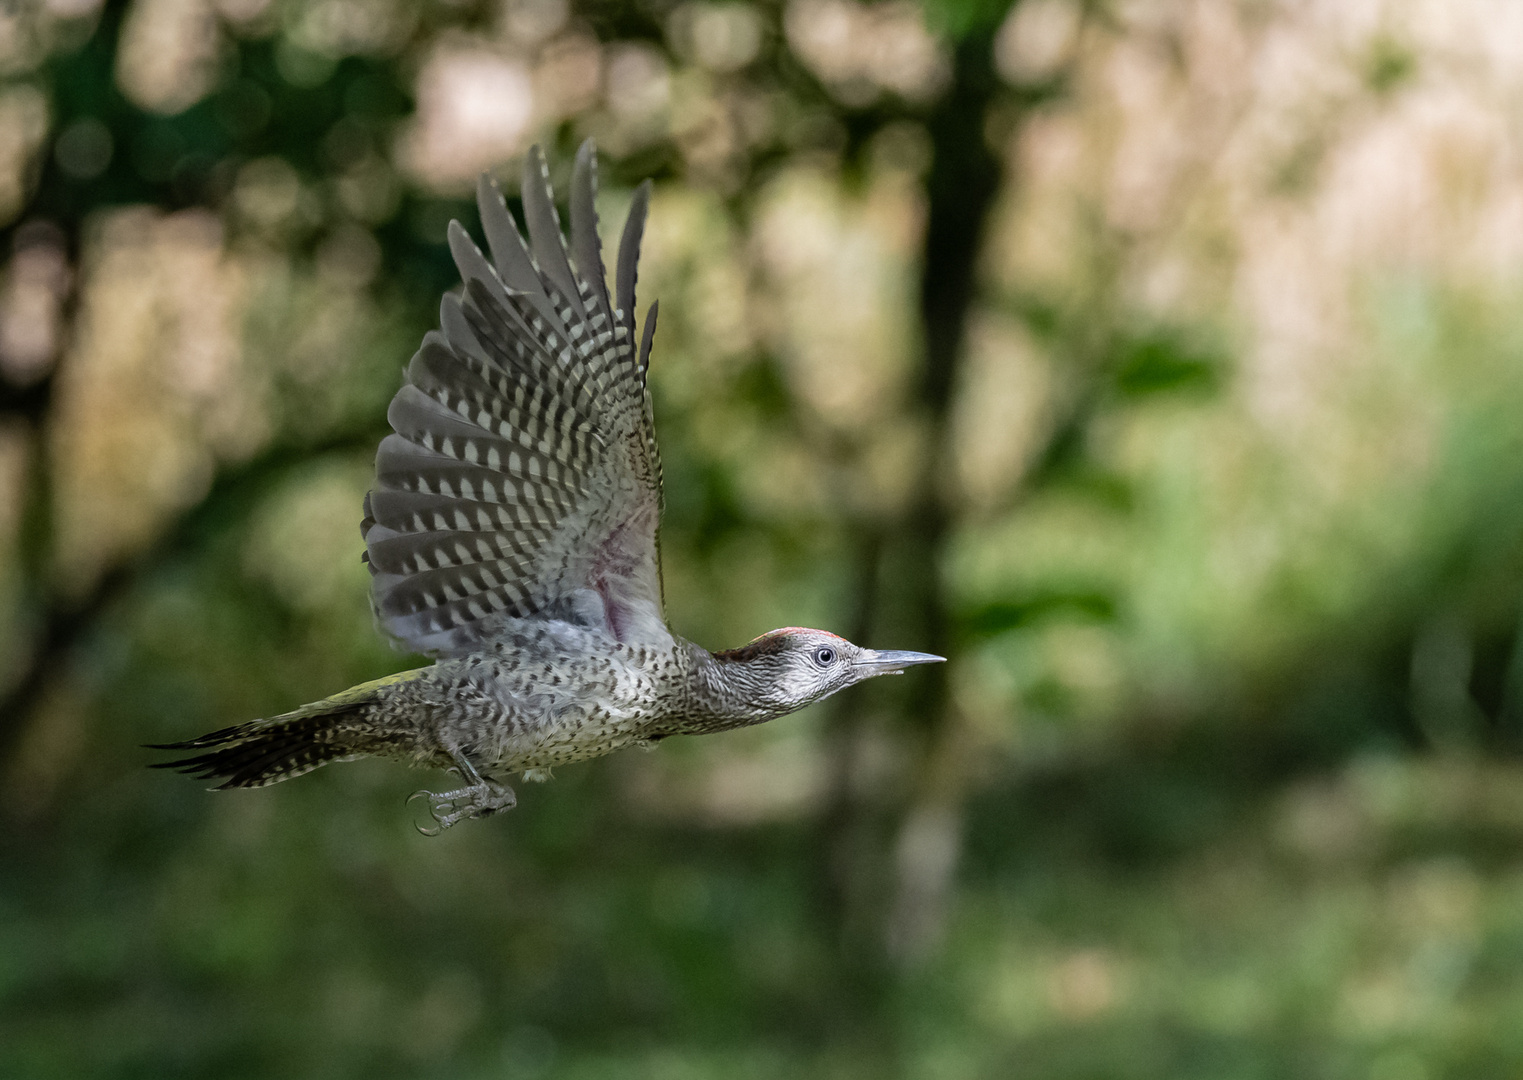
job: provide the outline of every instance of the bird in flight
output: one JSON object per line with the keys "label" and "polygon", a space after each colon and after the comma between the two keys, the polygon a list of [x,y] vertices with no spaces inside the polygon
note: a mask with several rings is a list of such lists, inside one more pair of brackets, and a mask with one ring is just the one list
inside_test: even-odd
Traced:
{"label": "bird in flight", "polygon": [[373,755],[458,772],[463,786],[440,793],[421,791],[438,830],[511,808],[517,799],[502,775],[544,780],[552,767],[679,735],[712,733],[776,719],[863,680],[944,659],[920,652],[868,650],[823,630],[790,627],[772,631],[739,648],[713,653],[670,632],[664,616],[659,546],[662,476],[646,377],[658,311],[653,302],[637,335],[634,283],[651,184],[637,189],[622,233],[612,296],[606,282],[595,213],[596,155],[590,139],[576,157],[571,183],[569,244],[563,233],[539,147],[527,154],[521,186],[527,245],[495,184],[484,175],[476,192],[490,260],[453,221],[447,237],[465,288],[442,299],[439,329],[426,334],[386,415],[394,431],[381,442],[362,524],[376,620],[385,632],[435,663],[357,686],[284,714],[154,748],[193,752],[158,765],[220,782],[219,789],[263,787],[306,773],[328,763]]}

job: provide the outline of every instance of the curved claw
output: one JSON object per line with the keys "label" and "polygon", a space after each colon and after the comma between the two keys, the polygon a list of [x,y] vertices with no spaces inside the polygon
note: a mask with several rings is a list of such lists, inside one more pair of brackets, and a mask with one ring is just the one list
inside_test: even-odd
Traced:
{"label": "curved claw", "polygon": [[[433,799],[434,793],[425,789],[420,789],[410,794],[404,801],[404,806],[409,805],[418,798],[423,797]],[[443,831],[444,825],[431,829],[423,826],[415,821],[414,826],[421,835],[429,837],[437,836]],[[430,808],[430,815],[438,820],[431,803]]]}
{"label": "curved claw", "polygon": [[511,807],[517,803],[511,788],[483,784],[442,793],[420,790],[407,797],[407,804],[420,797],[428,797],[430,815],[439,826],[431,830],[415,824],[422,836],[435,836],[462,820],[480,818]]}

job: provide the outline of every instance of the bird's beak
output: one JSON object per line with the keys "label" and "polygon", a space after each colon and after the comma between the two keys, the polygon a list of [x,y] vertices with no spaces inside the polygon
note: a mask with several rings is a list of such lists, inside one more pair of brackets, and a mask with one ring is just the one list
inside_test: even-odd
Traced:
{"label": "bird's beak", "polygon": [[852,665],[863,673],[864,677],[895,673],[901,673],[907,667],[923,664],[944,662],[945,658],[937,655],[908,651],[880,651],[863,649]]}

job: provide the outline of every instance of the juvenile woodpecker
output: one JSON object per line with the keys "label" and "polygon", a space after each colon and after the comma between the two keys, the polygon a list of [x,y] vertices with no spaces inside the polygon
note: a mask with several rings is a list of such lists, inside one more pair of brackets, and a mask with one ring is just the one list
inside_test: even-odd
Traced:
{"label": "juvenile woodpecker", "polygon": [[364,684],[287,713],[156,748],[194,752],[161,764],[233,788],[269,786],[332,762],[372,755],[456,771],[464,785],[441,793],[422,791],[438,829],[511,808],[517,799],[502,774],[541,779],[554,767],[676,735],[718,732],[781,717],[864,679],[943,659],[919,652],[867,650],[826,631],[793,627],[774,630],[737,649],[713,653],[670,632],[663,611],[658,538],[663,484],[646,378],[657,313],[654,303],[636,335],[635,272],[650,193],[649,180],[636,192],[622,233],[613,296],[607,291],[594,208],[596,157],[590,140],[577,155],[571,182],[569,247],[562,234],[543,157],[536,146],[525,159],[522,189],[527,246],[496,185],[483,176],[477,194],[490,262],[455,221],[447,237],[465,288],[441,303],[440,329],[426,334],[387,413],[394,433],[382,440],[361,526],[377,621],[383,630],[435,663]]}

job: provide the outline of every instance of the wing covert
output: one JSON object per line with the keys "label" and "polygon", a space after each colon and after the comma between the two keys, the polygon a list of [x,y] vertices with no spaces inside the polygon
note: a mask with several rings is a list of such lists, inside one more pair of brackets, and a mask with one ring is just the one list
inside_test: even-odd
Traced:
{"label": "wing covert", "polygon": [[491,262],[453,222],[448,239],[465,288],[441,303],[440,329],[426,335],[387,414],[394,431],[378,449],[376,485],[366,499],[363,529],[377,619],[386,631],[420,652],[451,657],[488,647],[507,618],[601,619],[608,632],[625,641],[669,640],[662,613],[658,542],[662,484],[645,375],[655,307],[636,346],[634,274],[648,198],[648,184],[636,193],[618,253],[617,308],[610,301],[597,233],[595,153],[590,139],[578,153],[571,186],[571,249],[562,234],[542,155],[535,147],[524,162],[523,202],[530,243],[526,245],[496,186],[484,177],[477,194]]}

